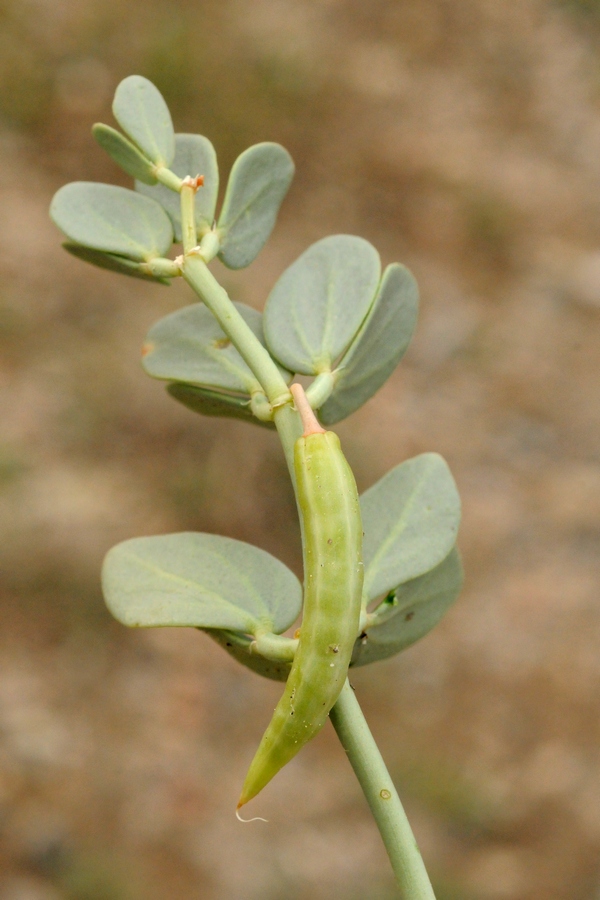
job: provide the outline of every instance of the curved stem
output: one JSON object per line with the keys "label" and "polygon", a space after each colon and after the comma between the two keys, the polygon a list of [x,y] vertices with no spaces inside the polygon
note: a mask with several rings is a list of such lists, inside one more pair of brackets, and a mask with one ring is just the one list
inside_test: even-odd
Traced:
{"label": "curved stem", "polygon": [[182,268],[182,275],[198,296],[210,310],[260,383],[272,405],[278,406],[292,399],[285,381],[269,353],[249,327],[232,302],[224,289],[216,280],[203,260],[198,255],[190,254],[184,257]]}
{"label": "curved stem", "polygon": [[403,900],[436,900],[419,850],[401,802],[351,686],[347,679],[339,698],[330,713],[330,718],[360,784],[375,819],[392,865]]}

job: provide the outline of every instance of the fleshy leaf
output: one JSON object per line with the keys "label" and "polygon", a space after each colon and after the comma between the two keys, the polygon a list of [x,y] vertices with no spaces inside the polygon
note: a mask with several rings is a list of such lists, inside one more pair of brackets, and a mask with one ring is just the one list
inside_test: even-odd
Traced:
{"label": "fleshy leaf", "polygon": [[[223,390],[247,395],[261,389],[257,380],[242,358],[221,329],[211,312],[202,304],[194,304],[169,315],[157,322],[149,331],[143,350],[143,365],[147,373],[155,378]],[[263,342],[261,313],[241,303],[235,303],[237,309],[258,338]]]}
{"label": "fleshy leaf", "polygon": [[460,520],[460,500],[454,480],[444,459],[436,453],[425,453],[396,466],[360,497],[364,534],[363,550],[365,569],[364,591],[368,599],[372,600],[406,582],[428,572],[444,560],[454,545]]}
{"label": "fleshy leaf", "polygon": [[[204,176],[204,182],[197,192],[195,208],[198,237],[213,224],[219,184],[219,178],[216,154],[212,144],[205,136],[190,134],[175,134],[175,155],[170,169],[182,179],[188,175],[195,176],[199,174]],[[182,239],[181,220],[180,195],[161,184],[152,187],[136,182],[135,187],[137,191],[158,201],[168,214],[172,222],[176,240],[180,243]]]}
{"label": "fleshy leaf", "polygon": [[343,419],[360,407],[379,390],[391,374],[408,348],[416,324],[418,308],[418,287],[412,275],[407,268],[399,264],[392,264],[386,268],[373,305],[360,331],[339,364],[339,371],[332,395],[320,409],[320,419],[324,425],[330,425]]}
{"label": "fleshy leaf", "polygon": [[227,267],[234,269],[246,267],[254,260],[270,236],[281,204],[289,188],[294,172],[294,163],[288,152],[279,144],[267,142],[252,146],[242,153],[235,162],[230,174],[224,201],[217,227],[221,235],[221,249],[218,256]]}
{"label": "fleshy leaf", "polygon": [[171,396],[193,411],[203,415],[234,418],[260,425],[272,429],[276,428],[274,423],[260,420],[253,413],[250,407],[250,395],[232,395],[180,382],[173,382],[167,386],[167,391]]}
{"label": "fleshy leaf", "polygon": [[380,608],[393,605],[394,613],[381,624],[370,628],[364,637],[358,638],[355,645],[351,666],[361,666],[387,658],[400,652],[422,638],[433,629],[457,598],[462,587],[463,571],[458,551],[455,547],[445,559],[432,570],[399,586]]}
{"label": "fleshy leaf", "polygon": [[51,217],[60,230],[74,243],[93,249],[122,256],[139,262],[166,255],[171,246],[173,238],[171,223],[166,213],[158,203],[131,190],[116,186],[90,182],[74,182],[64,186],[55,194],[50,207]]}
{"label": "fleshy leaf", "polygon": [[309,247],[281,276],[270,293],[264,312],[265,339],[272,355],[291,371],[307,375],[315,375],[322,371],[333,368],[351,344],[362,325],[374,300],[380,277],[380,261],[376,249],[364,239],[349,235],[334,235],[323,239]]}
{"label": "fleshy leaf", "polygon": [[170,166],[174,156],[174,133],[171,115],[164,99],[156,87],[147,79],[138,75],[132,75],[123,80],[117,87],[112,108],[114,116],[125,133],[142,151],[148,159],[159,165]]}
{"label": "fleshy leaf", "polygon": [[275,681],[286,682],[292,664],[284,662],[277,662],[267,659],[250,649],[251,641],[239,633],[212,629],[205,629],[206,633],[229,653],[236,660],[257,674]]}
{"label": "fleshy leaf", "polygon": [[136,627],[177,626],[229,629],[254,634],[260,626],[281,633],[295,621],[301,608],[302,591],[298,579],[283,563],[268,553],[252,545],[222,536],[190,532],[160,536],[135,538],[124,542],[111,549],[105,558],[102,574],[104,596],[109,610],[123,624]]}
{"label": "fleshy leaf", "polygon": [[131,176],[150,185],[158,183],[153,173],[153,164],[142,154],[138,148],[119,132],[108,125],[98,123],[93,126],[92,131],[94,137],[97,142],[120,167]]}

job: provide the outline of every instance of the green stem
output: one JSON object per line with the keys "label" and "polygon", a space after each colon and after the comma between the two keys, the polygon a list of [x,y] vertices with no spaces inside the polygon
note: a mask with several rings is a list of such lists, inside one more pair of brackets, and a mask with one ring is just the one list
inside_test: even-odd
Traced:
{"label": "green stem", "polygon": [[188,183],[184,180],[181,186],[180,193],[181,214],[182,226],[182,239],[184,254],[188,254],[198,243],[196,234],[195,213],[195,200],[196,188]]}
{"label": "green stem", "polygon": [[351,686],[347,679],[339,698],[330,713],[330,718],[360,784],[375,819],[392,865],[403,900],[436,900],[419,850],[401,802]]}
{"label": "green stem", "polygon": [[195,254],[185,255],[182,266],[182,275],[198,296],[210,310],[260,383],[272,406],[276,408],[289,402],[291,398],[286,382],[267,350],[261,343],[235,307],[226,292],[214,277],[202,259]]}
{"label": "green stem", "polygon": [[[291,406],[291,395],[284,379],[270,355],[235,307],[226,292],[214,277],[201,257],[195,254],[184,256],[181,273],[197,295],[210,310],[260,383],[273,409],[273,418],[280,437],[291,479],[295,490],[295,477],[293,456],[295,440],[303,433],[298,413]],[[185,208],[182,202],[182,213]]]}

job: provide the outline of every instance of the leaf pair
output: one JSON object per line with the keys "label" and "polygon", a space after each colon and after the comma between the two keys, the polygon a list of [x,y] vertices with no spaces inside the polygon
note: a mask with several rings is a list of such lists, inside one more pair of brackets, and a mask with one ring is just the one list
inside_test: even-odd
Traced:
{"label": "leaf pair", "polygon": [[[55,197],[51,207],[51,217],[71,241],[65,248],[85,260],[120,273],[162,281],[138,265],[167,253],[173,241],[182,242],[179,186],[183,177],[202,175],[204,182],[197,195],[195,213],[198,240],[213,227],[219,182],[216,154],[210,141],[201,135],[175,134],[169,110],[161,94],[153,84],[141,76],[130,76],[120,83],[115,94],[112,111],[124,134],[105,124],[96,124],[93,129],[94,137],[115,162],[136,180],[136,192],[105,185],[75,183],[62,188]],[[262,143],[245,150],[233,166],[217,228],[220,259],[231,268],[241,268],[250,264],[263,247],[273,228],[279,208],[293,177],[294,165],[285,148],[275,143]],[[146,223],[142,234],[132,221],[139,217]],[[114,256],[125,258],[124,264]]]}
{"label": "leaf pair", "polygon": [[462,583],[462,570],[455,542],[460,520],[460,500],[453,477],[443,458],[436,453],[425,453],[396,466],[361,496],[361,510],[365,535],[363,547],[365,570],[364,592],[367,603],[387,595],[371,616],[366,636],[357,639],[352,665],[362,665],[393,655],[421,638],[433,628],[458,596]]}
{"label": "leaf pair", "polygon": [[115,118],[127,136],[106,125],[96,124],[93,129],[93,134],[100,146],[131,176],[149,185],[157,183],[156,171],[158,167],[168,168],[173,161],[175,153],[175,139],[173,125],[169,110],[162,96],[152,83],[143,77],[134,75],[127,78],[120,83],[116,91],[112,108]]}
{"label": "leaf pair", "polygon": [[[357,236],[336,235],[317,242],[283,273],[268,298],[260,331],[258,327],[259,313],[252,313],[257,324],[255,332],[282,366],[287,382],[293,372],[313,376],[336,365],[333,392],[320,408],[320,417],[326,426],[348,416],[374,394],[389,376],[407,349],[415,327],[418,308],[418,290],[412,274],[400,264],[389,265],[381,278],[379,257],[372,245]],[[215,365],[217,355],[212,348],[227,339],[205,313],[189,309],[168,316],[152,329],[146,342],[154,355],[145,359],[144,365],[149,375],[174,382],[169,392],[191,408],[203,414],[230,416],[256,421],[248,407],[250,389],[244,381],[252,377],[250,371],[232,348],[231,353],[239,372],[245,375],[234,385],[222,367]],[[224,394],[231,391],[245,396],[245,403],[233,401]],[[191,360],[183,361],[192,344],[199,366]],[[206,388],[223,393],[224,397],[205,396],[200,392]],[[207,356],[212,359],[207,372]]]}
{"label": "leaf pair", "polygon": [[405,353],[415,328],[418,308],[418,290],[412,274],[403,266],[395,263],[387,267],[382,277],[379,257],[373,245],[358,237],[347,235],[334,235],[315,243],[284,272],[269,295],[264,312],[265,341],[273,356],[292,372],[316,376],[323,372],[335,370],[333,392],[319,410],[323,424],[330,425],[344,418],[357,409],[382,386]]}
{"label": "leaf pair", "polygon": [[[122,274],[168,283],[164,278],[152,274],[143,264],[165,256],[173,243],[173,231],[170,219],[161,206],[154,201],[121,187],[85,182],[75,182],[61,188],[52,201],[50,213],[55,223],[70,240],[64,246],[71,253],[81,259]],[[174,138],[172,121],[164,99],[152,84],[139,76],[131,76],[118,85],[112,110],[125,135],[105,125],[94,126],[94,135],[100,144],[125,171],[148,184],[156,184],[156,168],[170,165],[174,154]]]}
{"label": "leaf pair", "polygon": [[[205,136],[190,134],[174,134],[169,112],[164,100],[154,85],[140,76],[131,76],[120,83],[115,95],[113,114],[123,129],[153,162],[166,166],[179,177],[202,175],[204,182],[196,197],[196,227],[199,240],[213,226],[219,186],[218,164],[214,147]],[[265,142],[251,147],[239,156],[231,171],[221,212],[217,224],[220,241],[219,257],[229,267],[235,269],[246,267],[254,260],[271,234],[280,206],[293,178],[294,166],[289,153],[277,143]],[[176,241],[182,241],[181,212],[178,195],[157,180],[148,169],[141,169],[139,160],[131,155],[135,147],[126,147],[127,141],[107,126],[99,125],[94,128],[94,136],[120,166],[136,179],[136,190],[157,201],[167,212],[172,222]]]}
{"label": "leaf pair", "polygon": [[[103,567],[103,588],[109,609],[121,623],[132,626],[184,625],[206,629],[237,659],[267,677],[285,680],[287,667],[266,662],[250,652],[250,640],[244,635],[255,635],[260,628],[280,634],[293,624],[300,612],[302,591],[298,580],[286,566],[264,551],[239,541],[213,535],[185,533],[128,540],[110,550]],[[424,636],[439,620],[458,594],[463,576],[455,544],[461,508],[454,481],[444,460],[436,454],[423,454],[396,467],[360,497],[365,537],[365,588],[368,601],[389,594],[371,617],[372,625],[365,637],[357,639],[352,665],[362,665],[393,655]]]}
{"label": "leaf pair", "polygon": [[[171,395],[190,408],[205,415],[218,415],[240,418],[273,428],[272,423],[262,422],[254,416],[250,407],[252,395],[262,394],[262,388],[254,375],[206,307],[197,304],[178,311],[162,319],[149,330],[143,350],[143,365],[147,373],[153,377],[171,382],[168,388]],[[236,308],[264,346],[261,313],[241,303],[235,303]],[[282,374],[287,382],[291,379],[291,374],[282,369]]]}

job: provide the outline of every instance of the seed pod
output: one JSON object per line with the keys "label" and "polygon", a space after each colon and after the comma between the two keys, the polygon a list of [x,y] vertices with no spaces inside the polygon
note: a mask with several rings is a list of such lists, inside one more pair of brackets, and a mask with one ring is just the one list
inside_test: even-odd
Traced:
{"label": "seed pod", "polygon": [[297,409],[301,413],[305,431],[294,447],[294,461],[300,511],[302,519],[304,567],[304,609],[299,642],[285,690],[249,769],[238,805],[238,809],[256,795],[271,779],[322,727],[344,684],[355,640],[358,635],[363,577],[362,548],[362,527],[357,489],[352,472],[341,450],[338,435],[323,430],[312,413],[301,385],[294,384],[291,388]]}

